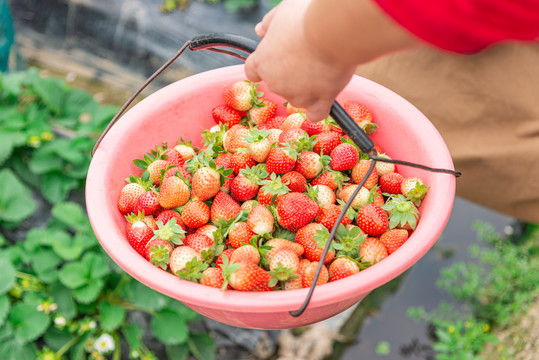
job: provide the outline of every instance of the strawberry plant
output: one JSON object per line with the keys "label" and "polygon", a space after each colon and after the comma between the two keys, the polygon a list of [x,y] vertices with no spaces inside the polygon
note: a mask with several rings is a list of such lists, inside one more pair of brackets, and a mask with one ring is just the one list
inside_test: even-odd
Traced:
{"label": "strawberry plant", "polygon": [[427,312],[422,307],[409,309],[409,316],[415,319],[421,319],[434,326],[434,337],[433,348],[436,352],[436,359],[450,359],[477,358],[488,343],[498,344],[499,340],[492,331],[516,324],[536,298],[539,287],[539,281],[535,275],[539,269],[539,260],[537,256],[537,233],[531,235],[527,242],[520,243],[512,242],[509,238],[498,235],[491,225],[479,222],[475,226],[480,241],[486,245],[470,245],[470,254],[478,261],[465,263],[460,262],[442,270],[438,285],[442,289],[448,291],[456,301],[465,305],[469,312],[456,311],[455,306],[443,302],[435,311]]}
{"label": "strawberry plant", "polygon": [[[81,201],[76,201],[83,188],[94,141],[117,110],[115,106],[101,106],[89,93],[68,87],[62,79],[43,77],[36,69],[0,75],[0,267],[0,360],[49,359],[112,359],[128,358],[155,359],[159,352],[168,354],[171,359],[184,359],[191,355],[198,359],[213,359],[216,345],[207,333],[191,331],[192,324],[200,320],[200,316],[178,302],[160,294],[133,279],[116,266],[102,249],[94,235]],[[183,235],[182,225],[173,215],[164,214],[153,222],[159,236],[173,242]],[[151,209],[153,196],[146,191],[140,203],[124,203],[130,209]],[[148,259],[161,266],[164,250],[158,244],[151,249],[153,256]],[[137,222],[147,221],[150,216],[132,219],[131,228]]]}

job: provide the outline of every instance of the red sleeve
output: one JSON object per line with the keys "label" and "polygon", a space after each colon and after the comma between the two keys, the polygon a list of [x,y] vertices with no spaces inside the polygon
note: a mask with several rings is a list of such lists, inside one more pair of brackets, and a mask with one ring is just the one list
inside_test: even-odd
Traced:
{"label": "red sleeve", "polygon": [[530,41],[539,39],[539,0],[378,0],[374,0],[386,13],[402,26],[423,40],[439,48],[460,53],[471,53],[476,52],[492,44],[506,40]]}

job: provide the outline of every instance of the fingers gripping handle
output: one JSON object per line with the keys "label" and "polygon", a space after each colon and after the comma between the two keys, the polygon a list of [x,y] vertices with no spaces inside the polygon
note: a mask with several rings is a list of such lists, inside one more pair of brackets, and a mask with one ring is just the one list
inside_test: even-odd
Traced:
{"label": "fingers gripping handle", "polygon": [[[233,34],[213,33],[195,37],[190,42],[189,48],[194,51],[206,49],[210,50],[217,51],[216,47],[227,47],[243,51],[250,54],[255,51],[258,44],[257,41],[241,36]],[[368,136],[354,121],[346,112],[338,102],[334,101],[330,111],[331,116],[343,130],[364,153],[368,153],[374,148],[374,144]],[[236,55],[231,53],[227,54]]]}

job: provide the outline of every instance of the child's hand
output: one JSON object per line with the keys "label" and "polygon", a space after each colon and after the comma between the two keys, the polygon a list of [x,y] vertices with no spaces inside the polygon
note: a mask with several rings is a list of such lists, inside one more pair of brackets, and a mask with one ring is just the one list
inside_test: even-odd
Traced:
{"label": "child's hand", "polygon": [[271,91],[281,95],[293,105],[307,109],[307,119],[311,121],[320,121],[327,117],[332,103],[337,95],[346,85],[355,71],[355,66],[340,64],[325,58],[310,46],[305,36],[304,21],[304,15],[310,2],[309,0],[284,0],[264,17],[261,23],[256,26],[255,31],[263,38],[255,52],[247,58],[245,71],[248,79],[255,82],[264,81]]}

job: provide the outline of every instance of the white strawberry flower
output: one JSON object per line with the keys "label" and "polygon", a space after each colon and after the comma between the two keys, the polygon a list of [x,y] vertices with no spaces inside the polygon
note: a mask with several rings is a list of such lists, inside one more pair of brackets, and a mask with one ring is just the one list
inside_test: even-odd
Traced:
{"label": "white strawberry flower", "polygon": [[115,342],[113,338],[110,334],[104,332],[101,336],[96,339],[93,346],[95,350],[96,350],[101,354],[110,352],[114,350],[115,348]]}

